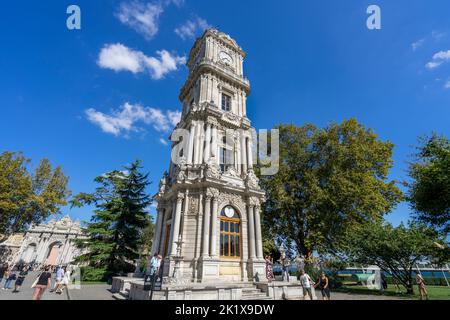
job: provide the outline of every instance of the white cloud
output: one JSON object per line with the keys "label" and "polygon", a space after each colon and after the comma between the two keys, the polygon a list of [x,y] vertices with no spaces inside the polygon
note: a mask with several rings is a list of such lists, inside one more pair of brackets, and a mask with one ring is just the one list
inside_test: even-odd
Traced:
{"label": "white cloud", "polygon": [[206,29],[210,27],[206,20],[203,19],[199,17],[187,21],[183,24],[174,30],[176,34],[184,40],[194,38],[197,34],[202,32]]}
{"label": "white cloud", "polygon": [[168,111],[168,113],[167,113],[170,123],[175,127],[181,120],[181,115],[182,115],[180,111]]}
{"label": "white cloud", "polygon": [[168,145],[168,144],[167,140],[161,137],[159,140],[160,143],[166,146]]}
{"label": "white cloud", "polygon": [[425,42],[425,39],[421,39],[417,41],[413,43],[412,43],[411,47],[412,46],[413,51],[415,51],[421,47],[422,47]]}
{"label": "white cloud", "polygon": [[159,3],[145,3],[138,1],[133,1],[129,2],[122,2],[116,15],[116,16],[122,23],[130,27],[136,31],[144,36],[147,40],[151,40],[158,33],[159,27],[159,16],[164,12],[163,6]]}
{"label": "white cloud", "polygon": [[172,3],[178,7],[180,7],[184,5],[185,1],[186,0],[166,0],[166,5],[168,5],[172,4]]}
{"label": "white cloud", "polygon": [[144,131],[146,130],[137,124],[141,123],[152,126],[156,131],[166,133],[170,131],[175,126],[173,120],[174,114],[180,113],[176,111],[170,111],[165,112],[159,109],[148,107],[144,107],[138,104],[131,104],[127,102],[117,110],[113,110],[108,114],[103,113],[92,108],[86,110],[85,113],[90,122],[99,126],[103,132],[118,136],[122,135],[126,136],[131,132],[137,132]]}
{"label": "white cloud", "polygon": [[442,65],[444,63],[450,60],[450,50],[446,51],[441,51],[435,54],[434,55],[431,61],[426,64],[426,67],[431,70],[431,69],[435,69]]}
{"label": "white cloud", "polygon": [[432,38],[437,41],[439,41],[446,36],[446,33],[445,32],[433,31],[432,32]]}
{"label": "white cloud", "polygon": [[177,70],[179,65],[186,63],[186,57],[175,56],[166,50],[157,51],[157,57],[151,57],[147,56],[142,52],[131,49],[119,43],[114,44],[108,44],[103,47],[101,51],[97,62],[100,67],[117,71],[129,71],[135,74],[141,72],[148,71],[153,79],[158,80],[164,77],[167,73]]}
{"label": "white cloud", "polygon": [[445,89],[450,89],[450,80],[448,80],[444,86]]}
{"label": "white cloud", "polygon": [[115,71],[129,71],[133,73],[143,72],[142,57],[142,53],[128,48],[123,45],[118,43],[119,44],[115,44],[105,45],[102,49],[99,55],[98,62],[97,62],[100,67],[114,70]]}

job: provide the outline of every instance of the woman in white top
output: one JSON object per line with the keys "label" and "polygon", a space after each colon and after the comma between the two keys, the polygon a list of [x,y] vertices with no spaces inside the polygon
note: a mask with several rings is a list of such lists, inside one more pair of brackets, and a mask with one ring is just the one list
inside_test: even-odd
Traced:
{"label": "woman in white top", "polygon": [[68,267],[64,267],[64,272],[65,270],[63,278],[60,283],[59,283],[57,288],[56,291],[57,294],[62,294],[63,290],[69,286],[70,282],[70,277],[71,271]]}

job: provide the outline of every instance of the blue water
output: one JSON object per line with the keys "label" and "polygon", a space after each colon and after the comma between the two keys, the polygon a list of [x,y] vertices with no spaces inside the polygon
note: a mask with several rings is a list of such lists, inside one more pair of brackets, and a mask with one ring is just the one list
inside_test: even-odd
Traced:
{"label": "blue water", "polygon": [[[422,276],[425,278],[444,278],[443,272],[439,271],[421,271]],[[338,274],[344,275],[345,274],[357,274],[364,273],[363,270],[343,270],[338,272]],[[274,265],[272,270],[276,273],[281,273],[283,268],[279,265]],[[296,272],[298,269],[296,265],[291,265],[288,272],[292,273]],[[445,272],[445,276],[449,279],[450,279],[450,273],[447,269]],[[386,276],[389,276],[389,274],[385,273]],[[414,271],[413,274],[414,276]]]}
{"label": "blue water", "polygon": [[[440,271],[421,271],[422,276],[425,278],[444,278],[444,276],[442,272]],[[361,270],[342,270],[337,273],[344,275],[345,274],[358,274],[365,273]],[[446,270],[445,272],[445,276],[448,278],[450,278],[450,272]],[[388,272],[384,274],[387,276],[389,276]],[[414,271],[413,274],[414,276]]]}

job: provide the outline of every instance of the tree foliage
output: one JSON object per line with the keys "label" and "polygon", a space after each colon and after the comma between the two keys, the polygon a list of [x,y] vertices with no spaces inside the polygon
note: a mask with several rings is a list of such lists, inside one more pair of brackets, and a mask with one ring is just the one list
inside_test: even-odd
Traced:
{"label": "tree foliage", "polygon": [[263,207],[264,224],[279,240],[287,245],[294,243],[299,253],[308,259],[314,251],[327,252],[335,250],[346,231],[368,221],[380,219],[387,213],[401,200],[402,196],[394,181],[388,181],[388,172],[392,165],[392,144],[378,140],[377,136],[370,130],[366,129],[354,119],[338,124],[332,124],[322,130],[310,124],[300,127],[292,125],[280,125],[280,170],[275,176],[261,176],[261,185],[266,192],[267,200]]}
{"label": "tree foliage", "polygon": [[95,182],[99,184],[95,192],[91,194],[81,193],[72,200],[72,204],[76,206],[89,205],[95,205],[96,209],[85,230],[90,239],[78,243],[81,248],[85,248],[87,253],[78,257],[77,261],[86,264],[90,267],[89,273],[101,276],[102,280],[106,280],[115,275],[134,271],[134,263],[140,255],[143,244],[143,238],[144,231],[152,222],[146,210],[153,200],[144,191],[149,184],[148,175],[140,172],[140,162],[136,161],[123,171],[114,171],[95,178]]}
{"label": "tree foliage", "polygon": [[6,236],[16,232],[24,231],[31,223],[40,223],[51,215],[56,214],[60,212],[60,207],[67,204],[67,199],[70,195],[70,191],[67,187],[69,178],[63,174],[62,167],[53,168],[49,160],[45,159],[41,160],[35,171],[31,171],[30,166],[31,160],[19,153],[5,152],[0,155],[0,233]]}
{"label": "tree foliage", "polygon": [[376,265],[383,271],[388,273],[406,288],[408,293],[413,294],[413,285],[412,272],[418,262],[431,261],[442,251],[437,244],[442,244],[443,240],[436,231],[425,226],[415,223],[409,223],[408,226],[402,225],[395,227],[385,222],[371,222],[354,230],[347,238],[347,243],[345,251],[349,261],[353,263],[359,263],[363,265]]}
{"label": "tree foliage", "polygon": [[410,165],[409,172],[412,182],[408,184],[409,188],[408,197],[412,207],[416,213],[416,218],[420,221],[428,224],[446,233],[450,232],[450,143],[449,139],[433,134],[433,137],[422,139],[415,161]]}

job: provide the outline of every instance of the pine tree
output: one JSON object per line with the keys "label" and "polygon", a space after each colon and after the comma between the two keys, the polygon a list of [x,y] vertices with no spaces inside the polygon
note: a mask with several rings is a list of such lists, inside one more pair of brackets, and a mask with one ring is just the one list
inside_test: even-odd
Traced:
{"label": "pine tree", "polygon": [[146,210],[153,200],[144,191],[150,183],[147,174],[140,173],[140,161],[136,161],[122,171],[114,171],[96,178],[95,182],[100,185],[93,194],[80,193],[72,201],[73,206],[95,205],[96,209],[93,216],[85,229],[89,239],[78,243],[79,247],[84,249],[86,253],[78,257],[76,261],[85,265],[83,280],[107,280],[118,274],[131,272],[135,269],[134,262],[139,256],[142,244],[142,235],[144,231],[152,221]]}

